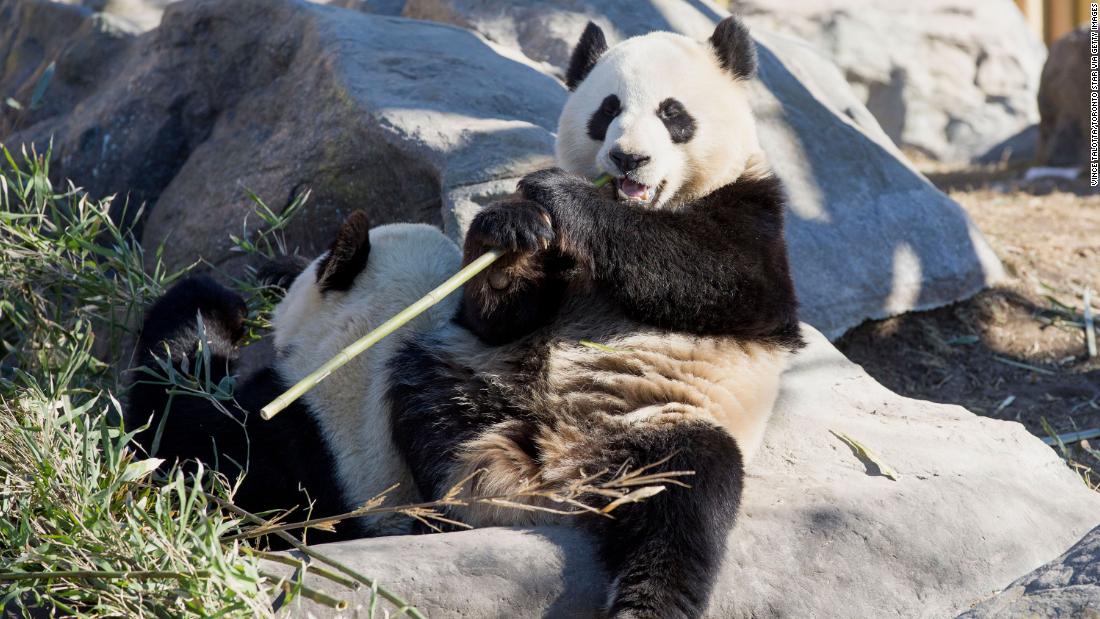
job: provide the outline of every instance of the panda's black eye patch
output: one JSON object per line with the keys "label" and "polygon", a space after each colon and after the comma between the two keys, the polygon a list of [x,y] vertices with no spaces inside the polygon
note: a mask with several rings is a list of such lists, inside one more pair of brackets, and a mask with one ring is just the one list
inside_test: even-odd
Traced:
{"label": "panda's black eye patch", "polygon": [[694,135],[696,128],[695,120],[687,111],[681,102],[674,98],[667,98],[660,103],[656,113],[666,127],[673,143],[681,144],[690,141]]}
{"label": "panda's black eye patch", "polygon": [[602,141],[605,139],[607,130],[612,121],[618,116],[621,111],[621,104],[619,98],[615,95],[609,95],[602,101],[600,106],[590,118],[587,127],[589,136],[595,140]]}

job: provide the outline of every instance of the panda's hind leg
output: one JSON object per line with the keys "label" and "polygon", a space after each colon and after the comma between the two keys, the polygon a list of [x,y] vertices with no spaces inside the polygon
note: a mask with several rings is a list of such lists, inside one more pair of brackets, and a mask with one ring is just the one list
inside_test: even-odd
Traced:
{"label": "panda's hind leg", "polygon": [[[608,516],[586,513],[570,516],[549,516],[543,511],[529,511],[474,503],[452,514],[457,519],[473,526],[527,526],[549,523],[578,526],[594,533],[599,556],[612,578],[608,599],[609,615],[614,618],[699,617],[705,612],[740,501],[743,477],[742,459],[737,443],[726,430],[706,420],[671,413],[636,423],[597,415],[577,420],[559,417],[536,423],[514,419],[487,426],[476,438],[464,442],[456,451],[458,457],[443,488],[467,480],[463,498],[510,494],[535,483],[560,494],[580,480],[597,475],[589,484],[612,482],[619,474],[644,468],[644,475],[690,471],[688,475],[669,477],[662,492],[637,502],[618,505]],[[613,499],[596,492],[578,498],[598,512]],[[515,500],[539,507],[561,509],[563,504],[529,495]],[[623,491],[637,489],[629,484]]]}
{"label": "panda's hind leg", "polygon": [[[584,514],[578,523],[595,534],[600,556],[612,578],[607,600],[610,618],[646,618],[699,617],[704,613],[725,552],[727,534],[733,526],[741,496],[743,471],[738,443],[722,428],[703,420],[686,420],[679,423],[608,424],[594,432],[590,425],[584,433],[587,437],[573,449],[540,449],[544,468],[552,468],[564,462],[590,473],[647,467],[644,474],[689,471],[693,474],[671,478],[689,487],[666,482],[662,492],[638,502],[620,505],[611,512],[612,518]],[[601,509],[610,499],[594,495],[585,501]]]}

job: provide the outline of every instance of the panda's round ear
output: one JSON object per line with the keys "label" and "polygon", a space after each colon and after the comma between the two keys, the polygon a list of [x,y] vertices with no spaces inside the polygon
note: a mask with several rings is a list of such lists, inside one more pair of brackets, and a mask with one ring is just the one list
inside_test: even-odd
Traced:
{"label": "panda's round ear", "polygon": [[757,61],[755,45],[746,26],[736,16],[730,16],[719,22],[709,40],[710,44],[714,50],[721,66],[739,79],[749,79],[755,76],[757,68]]}
{"label": "panda's round ear", "polygon": [[370,241],[369,237],[370,223],[367,214],[361,210],[357,210],[346,218],[330,248],[321,261],[317,270],[317,284],[322,292],[333,290],[345,291],[350,289],[358,275],[366,266],[370,251]]}
{"label": "panda's round ear", "polygon": [[596,24],[590,21],[583,32],[572,54],[565,78],[567,87],[571,92],[582,82],[596,64],[608,47],[604,33]]}

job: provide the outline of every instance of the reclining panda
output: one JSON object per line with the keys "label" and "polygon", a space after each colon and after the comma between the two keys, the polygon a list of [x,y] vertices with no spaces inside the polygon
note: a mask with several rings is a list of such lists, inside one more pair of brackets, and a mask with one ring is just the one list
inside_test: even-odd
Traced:
{"label": "reclining panda", "polygon": [[[465,495],[507,494],[532,482],[564,486],[584,475],[660,463],[656,471],[694,471],[687,484],[615,510],[614,517],[557,515],[472,504],[447,515],[477,527],[555,522],[588,529],[612,578],[607,607],[612,617],[696,617],[706,609],[742,493],[743,463],[758,448],[788,357],[802,345],[783,232],[784,197],[780,182],[764,167],[744,82],[755,73],[754,47],[743,25],[729,17],[704,44],[667,32],[632,38],[608,50],[601,30],[590,23],[573,53],[566,79],[571,93],[561,115],[556,153],[561,168],[536,172],[521,180],[518,197],[491,205],[474,218],[465,240],[465,262],[494,247],[507,255],[466,285],[460,299],[450,299],[339,371],[270,423],[253,415],[238,425],[198,401],[188,410],[175,401],[162,431],[160,456],[238,462],[250,455],[249,470],[237,498],[257,509],[302,505],[307,494],[317,514],[349,510],[395,482],[403,482],[393,501],[437,498],[474,472]],[[237,388],[241,407],[251,412],[458,269],[459,251],[436,230],[418,225],[384,226],[368,232],[364,215],[350,217],[330,249],[295,278],[273,319],[276,359],[271,367]],[[149,312],[142,341],[145,363],[168,343],[176,363],[189,353],[196,311],[202,313],[217,363],[229,365],[244,306],[237,297],[208,280],[192,279],[178,285]],[[143,440],[150,441],[168,396],[156,385],[135,385],[130,401],[133,420],[154,419]],[[400,522],[357,522],[340,536],[398,532]],[[589,180],[607,172],[615,182],[598,189]],[[610,499],[587,495],[583,500],[599,509]],[[241,441],[247,427],[251,451]]]}

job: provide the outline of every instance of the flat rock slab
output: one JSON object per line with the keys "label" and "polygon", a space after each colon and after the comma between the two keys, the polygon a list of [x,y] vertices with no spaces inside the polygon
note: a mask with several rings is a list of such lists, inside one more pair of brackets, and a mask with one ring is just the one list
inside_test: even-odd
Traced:
{"label": "flat rock slab", "polygon": [[[750,465],[741,518],[733,533],[709,617],[953,617],[1056,555],[1100,522],[1100,499],[1052,451],[1018,424],[978,417],[961,408],[907,399],[888,391],[846,359],[820,334],[808,328],[810,344],[786,375],[775,417],[759,457]],[[361,540],[317,547],[323,552],[379,580],[434,617],[530,616],[589,617],[602,605],[607,579],[594,561],[593,542],[581,532],[564,528],[492,529],[456,533]],[[875,465],[862,462],[833,432],[851,435],[901,475],[896,482],[881,475]],[[361,610],[369,601],[369,592],[341,593]],[[333,585],[320,579],[313,584],[333,592]],[[302,603],[321,616],[332,612]]]}
{"label": "flat rock slab", "polygon": [[[590,17],[618,38],[662,28],[705,39],[723,13],[704,1],[661,0],[615,3],[573,0],[564,6],[545,2],[409,2],[405,13],[448,20],[479,33],[429,22],[374,15],[294,0],[197,0],[167,5],[160,27],[127,41],[96,88],[62,113],[58,110],[1,139],[9,144],[54,142],[54,173],[100,195],[119,194],[118,209],[129,200],[128,215],[147,203],[143,242],[150,248],[164,241],[163,264],[176,269],[200,258],[235,273],[244,267],[229,238],[263,228],[247,191],[253,191],[277,212],[308,189],[312,197],[303,213],[284,232],[289,247],[311,256],[325,247],[339,222],[354,208],[366,209],[376,224],[412,220],[440,224],[457,239],[480,206],[511,191],[522,174],[551,164],[556,120],[567,93],[553,75]],[[797,41],[760,33],[761,78],[753,87],[764,145],[791,194],[789,245],[805,319],[833,339],[866,319],[939,306],[968,297],[1001,274],[1000,264],[962,210],[907,165],[834,67]],[[531,24],[539,24],[541,37],[528,36]],[[22,6],[38,0],[0,0]],[[102,70],[91,57],[83,63]]]}

